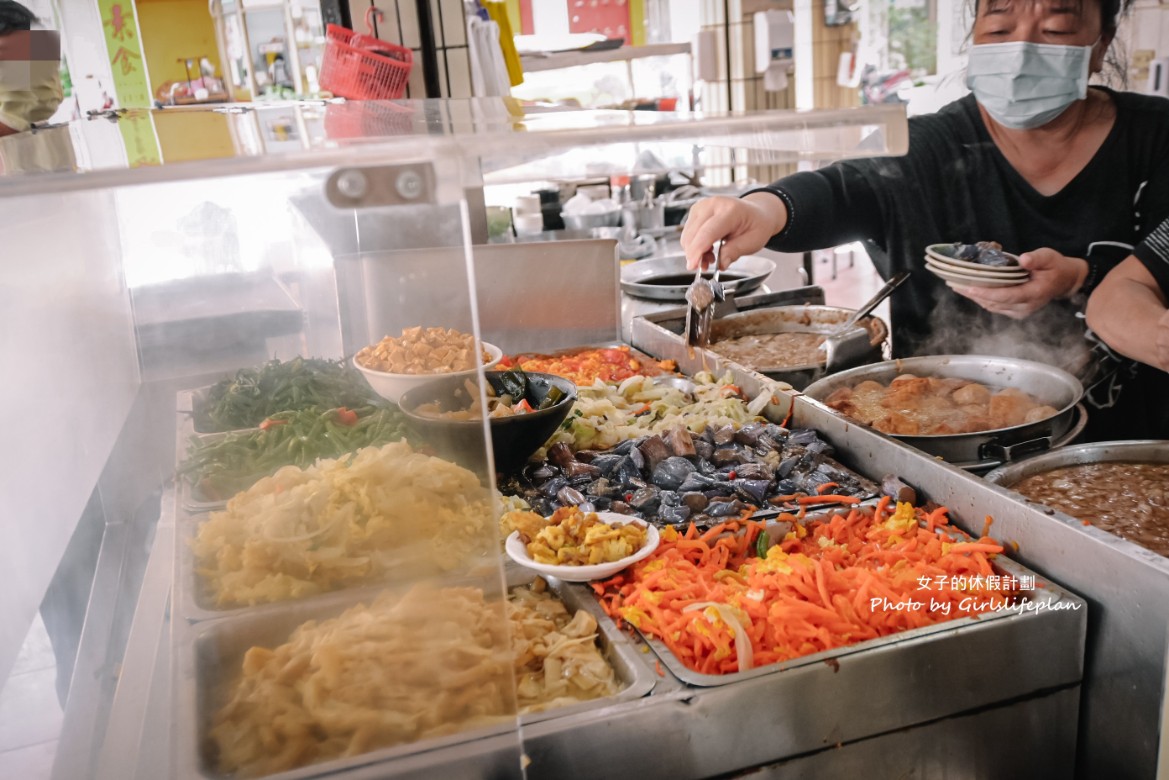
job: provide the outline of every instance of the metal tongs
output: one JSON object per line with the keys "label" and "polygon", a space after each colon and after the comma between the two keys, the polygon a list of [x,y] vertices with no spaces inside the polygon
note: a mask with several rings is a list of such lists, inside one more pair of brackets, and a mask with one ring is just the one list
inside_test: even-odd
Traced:
{"label": "metal tongs", "polygon": [[694,280],[688,289],[685,297],[688,303],[685,324],[686,345],[691,348],[697,346],[705,348],[709,342],[711,323],[714,316],[715,304],[725,301],[725,292],[719,280],[719,255],[721,248],[721,241],[713,247],[714,261],[714,272],[710,279],[703,278],[703,269],[700,261]]}
{"label": "metal tongs", "polygon": [[819,349],[826,354],[826,365],[830,368],[839,368],[859,357],[869,349],[869,332],[859,325],[860,320],[870,313],[909,277],[910,271],[903,271],[894,276],[874,294],[872,298],[859,308],[843,323],[831,330],[821,344]]}

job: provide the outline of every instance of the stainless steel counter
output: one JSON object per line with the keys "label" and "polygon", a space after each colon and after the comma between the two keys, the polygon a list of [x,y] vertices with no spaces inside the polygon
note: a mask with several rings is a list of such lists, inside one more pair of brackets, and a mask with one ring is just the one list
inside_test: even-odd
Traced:
{"label": "stainless steel counter", "polygon": [[[531,777],[598,776],[705,777],[787,761],[814,768],[816,776],[840,776],[859,761],[889,767],[944,767],[953,755],[971,757],[963,776],[994,778],[1010,776],[1020,768],[1013,750],[986,750],[990,733],[1008,734],[1027,754],[1025,765],[1046,769],[1032,776],[1069,776],[1072,765],[1087,610],[1079,608],[977,621],[873,649],[841,653],[835,664],[810,663],[716,688],[688,688],[666,671],[649,696],[532,723],[520,731]],[[97,754],[98,778],[185,776],[170,760],[177,701],[169,674],[171,652],[166,645],[191,633],[171,629],[164,595],[174,555],[166,548],[173,523],[164,517],[142,592],[154,594],[139,603],[106,734]],[[502,735],[396,761],[347,768],[344,777],[513,777],[514,737]],[[1077,598],[1055,587],[1066,604],[1082,606]],[[639,654],[648,671],[653,669],[653,654]],[[168,514],[181,511],[171,495]],[[1019,652],[1028,648],[1045,648],[1044,652]]]}
{"label": "stainless steel counter", "polygon": [[[1088,603],[1087,645],[1075,775],[1084,778],[1147,778],[1156,774],[1162,703],[1166,683],[1167,625],[1169,621],[1169,560],[1065,515],[1029,504],[1016,494],[833,413],[823,405],[796,393],[776,393],[782,411],[792,406],[792,425],[815,428],[836,447],[840,461],[873,479],[892,472],[918,489],[919,495],[949,507],[958,524],[974,534],[980,531],[985,517],[993,517],[992,535],[1016,547],[1012,558],[1082,595]],[[644,318],[634,322],[633,345],[654,355],[676,358],[684,371],[701,364],[703,355],[690,359],[676,338]],[[739,385],[752,395],[766,386],[767,378],[729,364]],[[1012,650],[1017,659],[1050,652],[1049,645],[1019,645]]]}

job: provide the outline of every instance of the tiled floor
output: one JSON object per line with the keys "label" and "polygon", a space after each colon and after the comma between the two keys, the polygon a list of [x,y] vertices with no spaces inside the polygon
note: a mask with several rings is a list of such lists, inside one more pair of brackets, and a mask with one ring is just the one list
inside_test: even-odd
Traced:
{"label": "tiled floor", "polygon": [[[56,673],[55,660],[44,625],[38,615],[31,628],[10,677],[0,690],[0,778],[18,778],[22,780],[49,780],[63,716],[57,700],[55,685]],[[837,266],[834,280],[830,252],[815,253],[812,282],[824,288],[827,304],[851,308],[859,306],[879,288],[882,282],[865,253],[856,251],[851,258],[844,252],[837,254]],[[888,322],[887,302],[876,313]]]}
{"label": "tiled floor", "polygon": [[0,778],[19,778],[23,780],[49,780],[63,716],[56,694],[56,664],[47,632],[38,614],[34,621],[9,678],[0,690]]}

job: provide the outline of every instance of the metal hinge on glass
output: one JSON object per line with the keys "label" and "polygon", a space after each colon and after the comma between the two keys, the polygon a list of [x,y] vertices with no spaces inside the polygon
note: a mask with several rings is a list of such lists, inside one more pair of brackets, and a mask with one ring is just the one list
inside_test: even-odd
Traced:
{"label": "metal hinge on glass", "polygon": [[340,208],[361,208],[430,203],[435,203],[435,177],[433,167],[430,163],[409,164],[337,169],[330,175],[325,185],[326,195],[330,203]]}

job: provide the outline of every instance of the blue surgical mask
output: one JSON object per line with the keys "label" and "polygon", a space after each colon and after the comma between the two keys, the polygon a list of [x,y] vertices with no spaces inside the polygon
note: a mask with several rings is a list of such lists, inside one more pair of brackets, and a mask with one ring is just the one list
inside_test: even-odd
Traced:
{"label": "blue surgical mask", "polygon": [[998,123],[1013,129],[1029,129],[1039,127],[1057,118],[1075,101],[1086,97],[1092,46],[1072,46],[1021,42],[973,45],[969,58],[966,82],[977,100]]}

